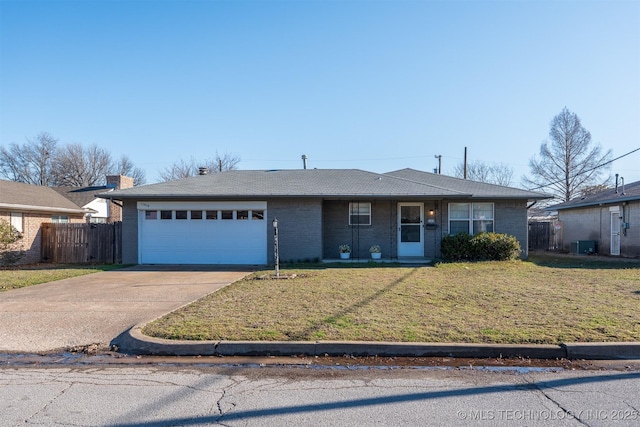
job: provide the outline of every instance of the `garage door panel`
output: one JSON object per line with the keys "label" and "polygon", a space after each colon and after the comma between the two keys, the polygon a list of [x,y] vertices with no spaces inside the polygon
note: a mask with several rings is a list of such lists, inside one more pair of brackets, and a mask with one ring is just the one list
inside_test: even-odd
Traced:
{"label": "garage door panel", "polygon": [[[237,220],[237,210],[242,210],[243,216],[252,207],[266,213],[266,202],[239,202],[236,207],[230,202],[207,205],[201,203],[197,205],[197,210],[234,210],[234,219],[214,219],[146,219],[144,211],[151,209],[166,210],[172,207],[170,202],[164,202],[161,207],[147,206],[139,212],[139,239],[140,263],[145,264],[267,264],[267,220],[257,219],[249,214],[249,219]],[[173,211],[188,209],[183,205],[176,205]],[[175,211],[172,218],[176,218]]]}

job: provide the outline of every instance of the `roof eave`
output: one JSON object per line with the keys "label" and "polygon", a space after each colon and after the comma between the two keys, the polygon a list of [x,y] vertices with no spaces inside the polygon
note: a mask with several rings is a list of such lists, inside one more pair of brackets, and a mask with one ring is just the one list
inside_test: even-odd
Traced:
{"label": "roof eave", "polygon": [[476,199],[509,200],[519,199],[522,200],[540,200],[552,198],[551,196],[527,195],[475,195],[470,193],[448,194],[428,194],[408,193],[386,194],[364,193],[320,193],[298,194],[235,194],[231,195],[219,194],[148,194],[112,195],[107,193],[96,196],[104,199],[129,200],[175,199],[173,200],[188,199],[209,198],[222,199],[244,199],[267,198],[364,198],[387,199],[406,198],[457,199],[469,198]]}
{"label": "roof eave", "polygon": [[0,209],[8,209],[20,211],[37,212],[69,213],[84,214],[94,212],[96,212],[92,209],[79,209],[56,207],[50,207],[42,206],[28,205],[5,203],[0,203]]}
{"label": "roof eave", "polygon": [[554,206],[550,206],[549,209],[558,210],[562,210],[574,208],[585,207],[601,206],[606,205],[614,205],[621,202],[640,201],[640,197],[636,196],[631,196],[623,198],[602,200],[598,201],[591,201],[582,203],[578,203],[565,206],[560,206],[558,205]]}

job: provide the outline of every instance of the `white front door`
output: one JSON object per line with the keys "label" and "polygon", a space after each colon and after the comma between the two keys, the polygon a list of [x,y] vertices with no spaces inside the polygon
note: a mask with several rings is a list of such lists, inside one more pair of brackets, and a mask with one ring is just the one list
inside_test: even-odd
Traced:
{"label": "white front door", "polygon": [[614,212],[610,212],[611,220],[611,228],[610,251],[610,255],[620,255],[620,247],[621,225],[620,214],[619,210]]}
{"label": "white front door", "polygon": [[421,203],[398,203],[398,257],[424,257],[424,229],[423,225],[424,219],[424,205]]}

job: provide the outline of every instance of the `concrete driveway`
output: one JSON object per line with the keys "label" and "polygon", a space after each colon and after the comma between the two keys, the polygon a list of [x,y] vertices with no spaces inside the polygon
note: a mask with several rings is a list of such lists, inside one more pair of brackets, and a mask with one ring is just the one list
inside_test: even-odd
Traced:
{"label": "concrete driveway", "polygon": [[252,269],[223,269],[206,266],[137,266],[117,270],[92,274],[0,293],[0,351],[24,353],[43,352],[93,344],[108,344],[121,333],[139,323],[152,320],[217,290],[247,275]]}

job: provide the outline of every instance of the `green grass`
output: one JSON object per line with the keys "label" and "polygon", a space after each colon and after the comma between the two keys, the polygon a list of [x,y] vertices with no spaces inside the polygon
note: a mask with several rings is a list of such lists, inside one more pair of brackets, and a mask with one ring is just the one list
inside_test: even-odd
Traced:
{"label": "green grass", "polygon": [[162,338],[196,340],[355,340],[422,342],[530,343],[554,344],[575,341],[640,341],[640,262],[597,261],[593,258],[531,257],[529,261],[440,264],[434,267],[366,266],[332,268],[317,265],[285,270],[284,274],[296,273],[299,277],[289,280],[255,280],[264,272],[259,272],[147,325],[143,333]]}
{"label": "green grass", "polygon": [[107,271],[122,268],[122,265],[67,265],[40,264],[24,266],[8,267],[0,269],[0,292],[39,284],[102,271]]}

